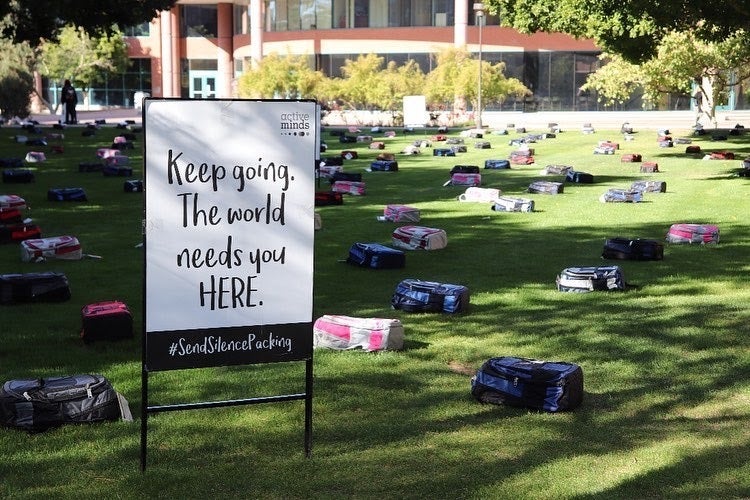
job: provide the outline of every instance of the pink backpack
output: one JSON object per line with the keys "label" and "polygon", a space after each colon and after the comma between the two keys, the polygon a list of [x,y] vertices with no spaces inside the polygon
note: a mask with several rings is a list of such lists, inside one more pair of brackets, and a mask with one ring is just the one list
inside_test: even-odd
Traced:
{"label": "pink backpack", "polygon": [[392,245],[395,247],[410,250],[434,250],[441,249],[447,246],[447,236],[445,231],[441,229],[412,225],[408,225],[397,228],[392,234]]}
{"label": "pink backpack", "polygon": [[365,182],[347,181],[337,181],[332,184],[332,191],[335,192],[354,195],[365,195]]}
{"label": "pink backpack", "polygon": [[453,173],[448,183],[449,185],[460,186],[481,186],[481,174],[471,173]]}
{"label": "pink backpack", "polygon": [[700,244],[715,243],[719,243],[719,229],[717,225],[709,224],[692,224],[682,223],[680,224],[673,224],[668,231],[665,239],[670,243],[696,243]]}
{"label": "pink backpack", "polygon": [[318,348],[326,348],[340,350],[345,350],[361,348],[367,351],[396,350],[403,348],[404,330],[400,320],[383,318],[362,318],[339,315],[324,315],[316,320],[313,326],[313,347]]}
{"label": "pink backpack", "polygon": [[395,222],[419,222],[421,214],[419,209],[405,205],[391,204],[393,205],[387,205],[384,210],[383,220]]}

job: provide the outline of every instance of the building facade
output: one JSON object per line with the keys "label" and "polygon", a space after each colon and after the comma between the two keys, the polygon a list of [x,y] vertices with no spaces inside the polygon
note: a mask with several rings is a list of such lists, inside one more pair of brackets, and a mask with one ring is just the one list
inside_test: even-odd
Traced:
{"label": "building facade", "polygon": [[[538,33],[526,36],[510,28],[499,26],[498,19],[490,15],[478,16],[472,0],[235,0],[231,1],[179,0],[171,10],[163,12],[153,21],[126,32],[132,65],[128,72],[89,93],[91,106],[134,106],[134,98],[146,93],[155,97],[212,98],[234,98],[236,78],[266,55],[273,53],[309,56],[311,66],[330,76],[338,76],[346,59],[355,59],[358,55],[372,53],[399,64],[413,58],[426,73],[430,71],[434,62],[432,55],[447,47],[465,47],[472,53],[481,52],[484,61],[506,63],[505,76],[519,78],[533,93],[533,97],[522,102],[505,102],[502,109],[545,110],[595,110],[599,106],[595,99],[578,91],[589,74],[597,69],[600,51],[591,40],[579,40],[563,34]],[[640,101],[633,101],[621,109],[640,109]]]}

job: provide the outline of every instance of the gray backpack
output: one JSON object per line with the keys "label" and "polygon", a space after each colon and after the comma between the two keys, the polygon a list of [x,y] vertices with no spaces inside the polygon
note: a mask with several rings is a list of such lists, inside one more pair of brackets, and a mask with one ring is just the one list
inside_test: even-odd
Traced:
{"label": "gray backpack", "polygon": [[10,380],[4,383],[0,389],[0,423],[5,426],[36,432],[70,423],[90,423],[111,420],[132,420],[127,402],[112,386],[104,376],[97,374],[80,374],[69,376]]}

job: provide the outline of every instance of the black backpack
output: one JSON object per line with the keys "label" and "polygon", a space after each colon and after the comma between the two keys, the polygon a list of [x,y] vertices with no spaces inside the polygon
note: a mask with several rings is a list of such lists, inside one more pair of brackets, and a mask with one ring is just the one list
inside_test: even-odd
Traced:
{"label": "black backpack", "polygon": [[71,423],[90,423],[111,420],[132,420],[126,400],[114,390],[111,384],[104,376],[97,374],[81,374],[69,376],[34,379],[19,379],[6,381],[0,389],[0,423],[5,426],[36,432]]}
{"label": "black backpack", "polygon": [[606,238],[602,253],[602,258],[607,259],[634,260],[644,261],[645,260],[662,260],[664,247],[662,243],[655,240],[637,238],[633,239],[621,237]]}

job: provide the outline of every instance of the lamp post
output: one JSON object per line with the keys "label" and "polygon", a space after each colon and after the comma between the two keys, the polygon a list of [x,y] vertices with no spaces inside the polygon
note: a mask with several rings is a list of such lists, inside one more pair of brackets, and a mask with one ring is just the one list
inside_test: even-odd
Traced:
{"label": "lamp post", "polygon": [[478,92],[477,99],[476,122],[476,128],[481,130],[483,128],[482,119],[482,25],[485,14],[484,9],[484,3],[478,2],[473,4],[473,8],[478,26],[479,43],[478,56],[479,67],[478,74]]}

